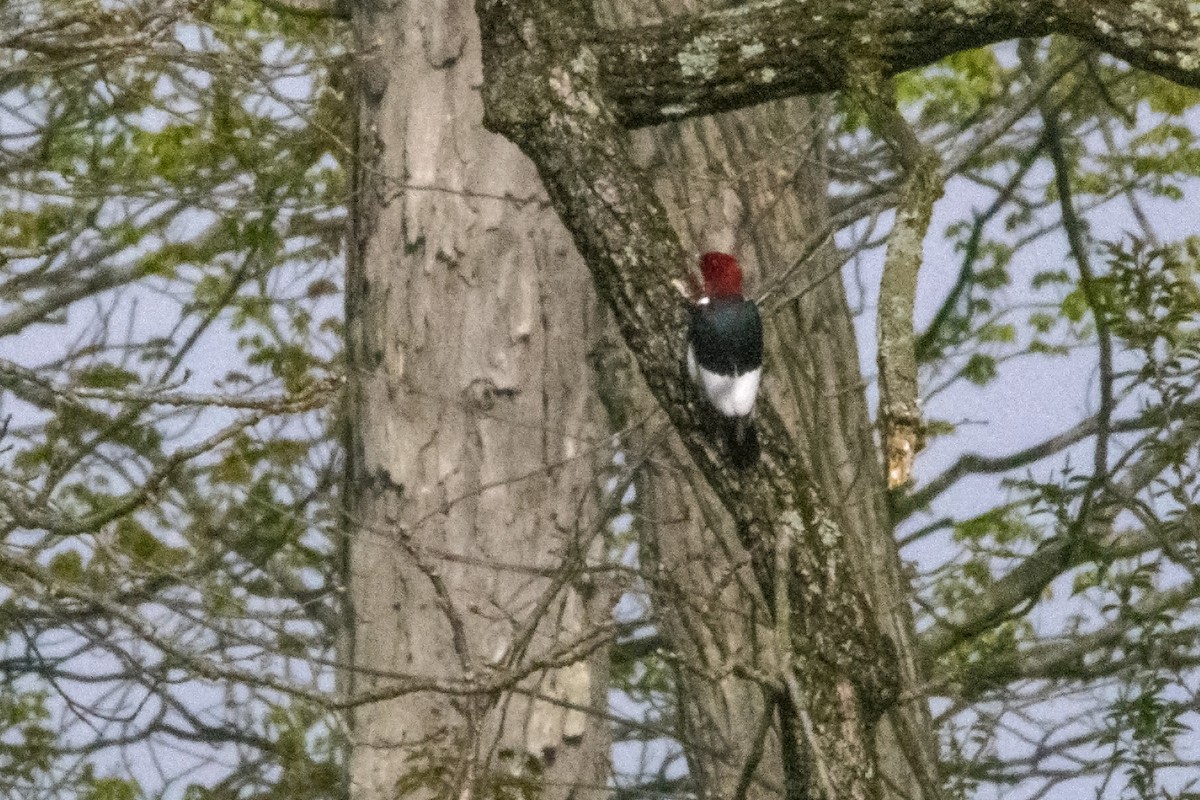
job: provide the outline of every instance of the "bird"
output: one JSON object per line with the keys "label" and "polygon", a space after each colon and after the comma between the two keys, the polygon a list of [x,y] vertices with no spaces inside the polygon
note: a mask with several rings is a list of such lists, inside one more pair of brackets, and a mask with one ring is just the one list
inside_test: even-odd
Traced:
{"label": "bird", "polygon": [[703,287],[700,295],[693,300],[687,346],[687,371],[721,419],[731,463],[739,469],[749,468],[759,460],[759,444],[752,415],[762,376],[763,334],[761,317],[754,301],[743,296],[743,271],[734,256],[719,252],[705,252],[700,259]]}

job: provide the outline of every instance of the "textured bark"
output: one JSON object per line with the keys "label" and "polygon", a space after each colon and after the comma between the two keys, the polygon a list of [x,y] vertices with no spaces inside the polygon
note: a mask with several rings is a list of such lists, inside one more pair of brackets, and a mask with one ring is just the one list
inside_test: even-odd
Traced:
{"label": "textured bark", "polygon": [[680,273],[686,258],[662,206],[629,155],[627,136],[605,100],[594,55],[580,37],[578,19],[589,11],[585,3],[531,2],[516,6],[497,0],[480,0],[484,46],[486,124],[516,141],[538,166],[553,203],[572,233],[634,356],[651,393],[666,412],[691,457],[733,519],[738,538],[747,551],[754,582],[779,622],[785,609],[790,623],[780,626],[787,641],[773,643],[791,662],[783,672],[796,733],[802,749],[789,763],[804,774],[795,781],[808,796],[865,797],[879,796],[880,784],[870,740],[873,722],[893,704],[900,683],[895,653],[855,575],[850,545],[831,508],[794,448],[785,423],[770,401],[759,405],[763,457],[756,467],[741,474],[727,468],[722,450],[714,446],[708,411],[681,374],[680,355],[687,310],[669,281]]}
{"label": "textured bark", "polygon": [[[359,131],[347,296],[349,359],[349,581],[353,621],[349,697],[375,699],[353,709],[350,795],[357,800],[488,796],[503,786],[549,798],[604,796],[610,755],[606,724],[584,712],[607,709],[607,653],[612,597],[585,574],[585,560],[602,542],[595,469],[610,458],[586,350],[601,323],[591,284],[565,231],[546,203],[536,172],[513,145],[481,128],[479,33],[469,0],[358,5],[353,16],[359,51]],[[461,686],[459,694],[404,693],[413,676]],[[470,691],[523,677],[515,691]]]}
{"label": "textured bark", "polygon": [[[640,485],[643,530],[651,537],[648,559],[659,563],[656,604],[668,648],[679,655],[685,741],[690,742],[689,763],[699,790],[711,797],[776,796],[785,782],[776,723],[762,740],[763,713],[777,718],[765,701],[763,687],[748,676],[769,674],[773,668],[764,622],[769,618],[727,514],[690,465],[677,439],[656,458],[670,466],[650,470]],[[906,701],[877,730],[875,750],[890,797],[935,797],[939,786],[936,744],[926,704],[920,697],[907,583],[902,579],[886,508],[881,469],[871,430],[852,323],[838,269],[838,254],[827,245],[788,284],[814,288],[767,319],[769,375],[764,389],[782,411],[798,452],[808,454],[809,467],[847,536],[884,627],[903,655]],[[664,126],[633,136],[638,163],[651,170],[657,189],[689,254],[717,246],[738,253],[750,270],[752,294],[779,279],[801,250],[806,236],[827,227],[826,176],[821,160],[820,121],[829,114],[824,102],[787,101],[744,111]],[[645,20],[646,4],[622,3],[625,13],[605,19],[606,24],[628,26]],[[664,11],[680,4],[659,4]]]}
{"label": "textured bark", "polygon": [[925,429],[920,408],[914,315],[919,272],[923,262],[923,243],[932,218],[933,206],[943,193],[945,181],[936,152],[923,146],[900,111],[890,79],[884,78],[869,64],[851,79],[850,92],[866,111],[876,133],[887,143],[904,174],[892,229],[889,233],[880,285],[877,318],[879,415],[889,490],[909,483],[916,453],[925,446]]}
{"label": "textured bark", "polygon": [[843,89],[852,66],[866,52],[878,60],[886,76],[933,63],[954,52],[1021,37],[1035,38],[1055,33],[1073,36],[1142,68],[1188,86],[1200,87],[1200,9],[1182,0],[1131,3],[1126,0],[828,0],[762,0],[726,9],[677,17],[663,24],[594,34],[587,43],[596,55],[615,114],[629,127],[754,105],[771,99]]}

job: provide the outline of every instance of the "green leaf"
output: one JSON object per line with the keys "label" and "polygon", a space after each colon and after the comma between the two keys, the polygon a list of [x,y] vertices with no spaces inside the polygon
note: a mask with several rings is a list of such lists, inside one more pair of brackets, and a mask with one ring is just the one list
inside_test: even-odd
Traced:
{"label": "green leaf", "polygon": [[112,777],[92,778],[92,784],[83,796],[87,800],[136,800],[140,791],[140,785],[133,779],[125,780]]}
{"label": "green leaf", "polygon": [[252,475],[251,468],[244,452],[236,448],[232,450],[213,467],[210,474],[213,480],[232,485],[240,485],[249,482]]}
{"label": "green leaf", "polygon": [[49,572],[56,579],[69,583],[79,583],[83,580],[84,566],[82,555],[73,549],[54,555],[49,564]]}
{"label": "green leaf", "polygon": [[1069,355],[1069,350],[1066,346],[1051,344],[1039,339],[1034,339],[1029,344],[1028,349],[1030,353],[1059,356],[1064,356]]}
{"label": "green leaf", "polygon": [[1072,595],[1077,595],[1097,586],[1100,584],[1101,570],[1096,567],[1088,567],[1077,572],[1073,580]]}
{"label": "green leaf", "polygon": [[89,367],[79,374],[78,380],[83,387],[103,389],[121,389],[140,381],[138,374],[112,364],[102,363]]}
{"label": "green leaf", "polygon": [[980,329],[978,333],[978,338],[982,342],[1012,343],[1016,341],[1016,329],[1014,325],[1010,324],[996,324],[994,325],[987,325]]}
{"label": "green leaf", "polygon": [[1057,322],[1057,318],[1054,316],[1045,312],[1034,312],[1029,315],[1028,320],[1029,324],[1039,333],[1046,333],[1052,329]]}
{"label": "green leaf", "polygon": [[1200,103],[1200,91],[1165,79],[1155,77],[1151,82],[1151,89],[1147,94],[1147,101],[1150,108],[1155,111],[1175,116],[1179,115],[1190,108]]}
{"label": "green leaf", "polygon": [[132,557],[135,561],[143,563],[151,563],[157,560],[165,549],[161,542],[148,530],[135,519],[131,517],[126,517],[119,520],[116,525],[117,531],[116,542],[117,548]]}
{"label": "green leaf", "polygon": [[1047,285],[1056,284],[1066,284],[1071,282],[1071,276],[1064,270],[1055,270],[1051,271],[1040,271],[1033,276],[1031,284],[1034,289],[1040,289]]}
{"label": "green leaf", "polygon": [[978,385],[984,385],[997,377],[998,371],[995,359],[987,355],[976,353],[971,356],[962,370],[962,375],[972,382]]}
{"label": "green leaf", "polygon": [[996,544],[1007,545],[1022,541],[1034,540],[1037,536],[1037,529],[1032,526],[1021,516],[1008,508],[995,508],[968,520],[958,523],[955,528],[955,538],[961,541],[980,541],[987,538]]}
{"label": "green leaf", "polygon": [[1081,289],[1076,288],[1065,296],[1061,302],[1060,307],[1064,315],[1071,321],[1077,323],[1083,319],[1088,309],[1086,297]]}
{"label": "green leaf", "polygon": [[951,435],[957,431],[957,425],[946,420],[930,418],[925,420],[925,434],[929,438],[946,435]]}
{"label": "green leaf", "polygon": [[285,438],[277,438],[263,442],[259,450],[259,457],[269,461],[281,467],[292,467],[297,465],[308,455],[310,448],[309,442]]}

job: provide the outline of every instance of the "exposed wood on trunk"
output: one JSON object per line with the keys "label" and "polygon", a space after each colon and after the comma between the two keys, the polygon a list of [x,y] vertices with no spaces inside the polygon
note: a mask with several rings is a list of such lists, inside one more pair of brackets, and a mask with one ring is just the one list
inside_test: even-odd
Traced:
{"label": "exposed wood on trunk", "polygon": [[944,180],[936,152],[923,146],[899,110],[891,80],[883,77],[874,63],[864,63],[850,81],[850,93],[866,111],[874,129],[891,150],[903,175],[893,226],[889,234],[879,292],[877,330],[880,402],[879,406],[888,488],[893,490],[909,483],[915,456],[925,445],[925,429],[919,399],[914,315],[919,272],[923,262],[923,244],[931,220],[934,203],[943,194]]}

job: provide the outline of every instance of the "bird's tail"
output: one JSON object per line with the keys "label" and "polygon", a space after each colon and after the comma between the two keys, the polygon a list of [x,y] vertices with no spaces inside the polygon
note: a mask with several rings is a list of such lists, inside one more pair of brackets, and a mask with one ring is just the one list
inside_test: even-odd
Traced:
{"label": "bird's tail", "polygon": [[747,415],[731,418],[727,431],[727,440],[732,464],[739,469],[747,469],[753,466],[759,459],[760,451],[756,429],[752,418]]}

